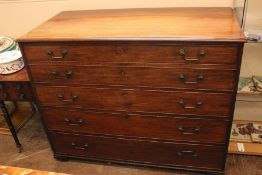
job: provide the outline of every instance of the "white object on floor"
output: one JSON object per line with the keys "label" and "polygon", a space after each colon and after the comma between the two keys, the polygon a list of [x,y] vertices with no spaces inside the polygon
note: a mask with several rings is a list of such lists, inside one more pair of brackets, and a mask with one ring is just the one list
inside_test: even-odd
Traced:
{"label": "white object on floor", "polygon": [[245,152],[245,148],[243,143],[237,143],[237,147],[239,152]]}

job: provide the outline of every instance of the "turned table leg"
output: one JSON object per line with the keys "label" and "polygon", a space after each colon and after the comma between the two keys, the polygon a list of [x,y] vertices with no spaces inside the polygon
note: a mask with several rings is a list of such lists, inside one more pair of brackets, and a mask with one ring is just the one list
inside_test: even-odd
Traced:
{"label": "turned table leg", "polygon": [[0,107],[3,113],[3,115],[6,121],[9,128],[14,139],[18,150],[19,152],[19,154],[22,150],[22,145],[21,145],[17,136],[16,130],[15,129],[11,120],[11,118],[5,105],[4,101],[0,101]]}

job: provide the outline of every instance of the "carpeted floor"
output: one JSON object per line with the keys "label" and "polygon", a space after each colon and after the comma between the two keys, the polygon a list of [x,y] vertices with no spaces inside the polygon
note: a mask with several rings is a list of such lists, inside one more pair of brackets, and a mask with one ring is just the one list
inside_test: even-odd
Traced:
{"label": "carpeted floor", "polygon": [[[75,160],[71,160],[67,162],[61,162],[54,159],[54,158],[42,126],[38,115],[35,115],[24,127],[19,133],[18,135],[23,146],[23,152],[19,154],[16,149],[14,142],[11,136],[4,135],[0,135],[0,165],[14,166],[18,167],[49,171],[64,173],[68,173],[78,175],[148,175],[146,174],[155,175],[196,175],[200,173],[198,173],[179,171],[167,171],[163,170],[137,167],[130,166],[108,165],[103,164],[84,161]],[[228,155],[225,174],[228,175],[258,175],[262,174],[262,157],[254,156],[248,156]]]}

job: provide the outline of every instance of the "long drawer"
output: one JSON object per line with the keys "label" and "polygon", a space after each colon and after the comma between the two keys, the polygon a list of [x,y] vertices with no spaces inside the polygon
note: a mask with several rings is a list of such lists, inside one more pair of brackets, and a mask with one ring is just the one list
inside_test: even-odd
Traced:
{"label": "long drawer", "polygon": [[154,67],[142,66],[138,67],[126,66],[83,66],[61,65],[31,65],[30,70],[32,74],[32,81],[37,82],[58,84],[73,85],[71,84],[80,85],[103,85],[126,86],[154,87],[161,88],[193,89],[200,89],[223,90],[232,91],[234,87],[236,72],[233,70],[194,68],[195,69],[189,68],[167,67],[162,68],[160,67]]}
{"label": "long drawer", "polygon": [[21,101],[26,100],[30,101],[33,100],[33,96],[30,84],[27,82],[0,82],[0,100],[4,100],[5,101],[9,100],[14,101]]}
{"label": "long drawer", "polygon": [[137,115],[133,114],[110,113],[81,111],[77,110],[77,111],[47,108],[42,111],[44,122],[49,130],[95,134],[104,135],[112,135],[134,137],[179,141],[199,142],[208,143],[225,143],[227,129],[229,124],[227,121],[211,119],[207,120],[187,118],[176,118],[164,116]]}
{"label": "long drawer", "polygon": [[77,87],[47,86],[35,85],[36,92],[41,106],[60,106],[90,109],[109,110],[130,111],[153,113],[163,113],[186,114],[204,115],[229,116],[232,97],[230,94],[212,93],[187,92],[173,91],[165,91],[130,89],[121,89],[99,88]]}
{"label": "long drawer", "polygon": [[213,64],[233,64],[237,63],[238,52],[239,48],[238,45],[231,45],[227,46],[223,45],[156,45],[88,45],[84,43],[80,44],[75,44],[67,43],[56,43],[40,44],[34,43],[34,45],[23,45],[24,57],[27,58],[29,64],[45,62],[55,63],[64,62],[71,62],[71,64],[78,63],[76,64],[110,63],[158,63],[190,63]]}
{"label": "long drawer", "polygon": [[56,154],[65,154],[63,155],[82,157],[92,159],[110,160],[149,164],[160,166],[167,166],[199,168],[205,168],[213,170],[223,170],[224,154],[225,146],[218,146],[194,144],[181,144],[169,142],[146,141],[142,140],[128,139],[109,137],[101,137],[88,135],[84,136],[80,135],[74,135],[51,132],[50,135],[54,150]]}

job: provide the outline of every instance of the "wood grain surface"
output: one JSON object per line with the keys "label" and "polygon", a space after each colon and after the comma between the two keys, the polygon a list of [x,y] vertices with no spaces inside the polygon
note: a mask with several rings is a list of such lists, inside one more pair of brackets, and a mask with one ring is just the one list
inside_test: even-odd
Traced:
{"label": "wood grain surface", "polygon": [[[212,119],[207,119],[205,120],[196,118],[174,117],[170,117],[162,115],[154,116],[150,115],[127,114],[84,111],[46,108],[43,112],[44,117],[43,119],[46,125],[49,130],[80,133],[89,133],[103,135],[128,136],[128,137],[143,138],[161,140],[195,142],[223,144],[225,142],[226,130],[227,126],[229,123],[228,121]],[[209,125],[205,125],[208,121]]]}
{"label": "wood grain surface", "polygon": [[27,71],[25,68],[23,69],[18,72],[11,74],[5,75],[1,75],[0,73],[0,82],[7,82],[12,81],[10,82],[15,81],[15,82],[24,81],[28,82],[30,81],[28,75]]}
{"label": "wood grain surface", "polygon": [[177,41],[181,40],[198,41],[208,40],[209,41],[232,41],[241,42],[245,41],[244,36],[235,17],[231,8],[159,8],[157,9],[130,9],[108,10],[71,11],[62,12],[53,18],[47,21],[24,36],[17,40],[21,42],[42,41],[89,40],[124,40],[128,39],[153,40],[172,40]]}
{"label": "wood grain surface", "polygon": [[24,168],[13,167],[7,166],[0,166],[0,174],[3,175],[68,175],[63,173],[58,173],[43,171],[36,170]]}
{"label": "wood grain surface", "polygon": [[161,88],[186,89],[209,90],[221,90],[232,91],[235,83],[235,72],[234,70],[202,69],[194,69],[181,67],[165,67],[165,68],[145,66],[136,66],[138,67],[130,66],[84,66],[62,65],[51,65],[47,66],[39,65],[31,65],[30,70],[32,74],[32,81],[40,83],[58,83],[62,85],[106,85],[125,87],[138,87]]}
{"label": "wood grain surface", "polygon": [[[176,91],[168,91],[146,90],[131,89],[93,88],[86,87],[48,86],[44,86],[36,85],[35,89],[39,99],[39,105],[52,107],[57,106],[62,106],[68,108],[79,108],[86,109],[105,110],[126,111],[130,112],[153,113],[178,114],[185,115],[192,115],[215,116],[228,117],[230,109],[229,109],[232,98],[232,94],[212,93],[186,92]],[[72,99],[75,95],[76,99]]]}
{"label": "wood grain surface", "polygon": [[[125,63],[168,63],[183,64],[187,63],[210,64],[234,64],[238,61],[239,44],[223,43],[218,44],[204,43],[193,43],[163,42],[144,42],[140,41],[136,42],[112,42],[109,41],[105,42],[65,42],[31,43],[23,45],[24,57],[28,59],[30,64],[57,63],[62,62],[76,65],[91,64]],[[186,57],[179,54],[181,49],[185,51]],[[202,50],[206,53],[202,56],[198,56]],[[191,58],[198,59],[195,61],[188,61],[184,59],[193,59]],[[66,50],[66,54],[62,53]],[[51,56],[48,52],[52,52]],[[54,58],[59,57],[61,58]]]}
{"label": "wood grain surface", "polygon": [[223,158],[224,146],[205,145],[197,144],[181,144],[170,142],[163,142],[139,140],[111,137],[84,135],[62,134],[64,133],[50,132],[51,140],[54,144],[54,149],[57,154],[65,154],[69,155],[96,159],[113,160],[120,161],[127,160],[134,163],[151,164],[161,166],[168,166],[173,165],[179,167],[184,167],[193,168],[214,170],[214,171],[223,169]]}

